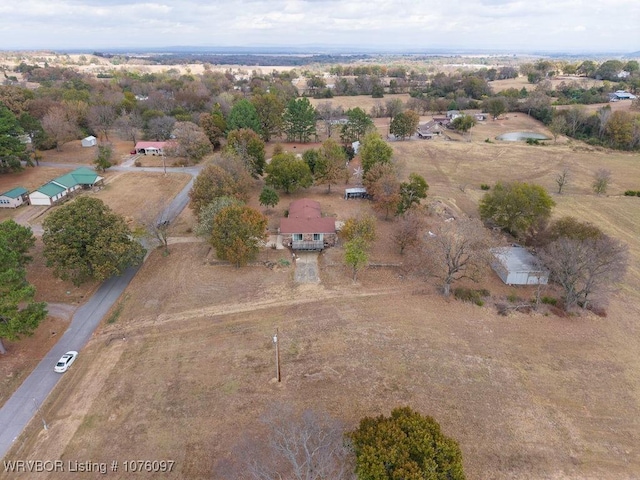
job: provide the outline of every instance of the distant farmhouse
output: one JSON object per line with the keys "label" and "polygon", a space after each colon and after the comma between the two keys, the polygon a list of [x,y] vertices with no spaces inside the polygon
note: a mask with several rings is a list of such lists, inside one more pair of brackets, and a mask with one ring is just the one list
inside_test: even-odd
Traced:
{"label": "distant farmhouse", "polygon": [[633,100],[637,98],[637,96],[623,90],[617,90],[617,91],[609,94],[609,100],[610,102],[614,102],[622,100]]}

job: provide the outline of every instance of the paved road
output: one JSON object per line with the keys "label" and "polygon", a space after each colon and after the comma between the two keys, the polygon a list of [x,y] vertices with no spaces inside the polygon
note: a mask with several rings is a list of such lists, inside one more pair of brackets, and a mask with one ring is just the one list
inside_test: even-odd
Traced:
{"label": "paved road", "polygon": [[[0,458],[4,457],[16,439],[36,413],[36,402],[39,406],[49,395],[62,375],[54,373],[53,368],[57,360],[67,351],[75,350],[80,352],[77,362],[83,362],[81,349],[86,344],[103,317],[117,300],[137,272],[139,267],[130,268],[121,276],[112,278],[104,282],[93,296],[76,311],[68,328],[65,333],[0,410]],[[158,221],[173,221],[186,206],[189,200],[188,194],[194,180],[193,177],[188,185],[176,196],[164,212],[159,216]],[[179,172],[190,173],[194,178],[199,168],[166,169],[170,172]],[[163,169],[115,167],[119,169],[137,171],[162,171]],[[60,167],[65,165],[40,162],[41,165]]]}
{"label": "paved road", "polygon": [[[36,412],[35,401],[39,405],[45,400],[55,386],[62,375],[53,372],[53,368],[56,362],[66,351],[73,350],[80,351],[87,342],[96,328],[111,306],[119,297],[136,273],[139,268],[130,268],[121,277],[114,277],[104,282],[97,291],[85,304],[78,308],[68,328],[64,334],[0,410],[0,457],[4,457],[14,441],[23,430]],[[82,362],[82,352],[76,361]]]}

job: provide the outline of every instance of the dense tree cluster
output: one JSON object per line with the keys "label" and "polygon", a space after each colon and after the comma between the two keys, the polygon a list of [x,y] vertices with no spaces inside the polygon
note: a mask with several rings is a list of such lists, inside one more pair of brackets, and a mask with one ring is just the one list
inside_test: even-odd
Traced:
{"label": "dense tree cluster", "polygon": [[35,243],[35,239],[30,228],[24,227],[11,220],[0,223],[0,354],[6,353],[2,340],[16,340],[25,335],[31,335],[45,317],[47,312],[45,303],[35,301],[35,288],[26,280],[26,265],[32,260],[28,253]]}

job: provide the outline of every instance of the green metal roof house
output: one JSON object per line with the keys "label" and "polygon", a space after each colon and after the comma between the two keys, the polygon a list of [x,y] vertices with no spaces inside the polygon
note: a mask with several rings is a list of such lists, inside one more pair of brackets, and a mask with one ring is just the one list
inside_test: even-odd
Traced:
{"label": "green metal roof house", "polygon": [[21,205],[28,202],[28,192],[26,188],[22,187],[17,187],[1,194],[0,195],[0,208],[16,208]]}
{"label": "green metal roof house", "polygon": [[32,205],[52,205],[77,190],[84,188],[89,188],[102,181],[103,177],[99,176],[95,171],[86,167],[81,167],[71,172],[56,178],[28,195]]}

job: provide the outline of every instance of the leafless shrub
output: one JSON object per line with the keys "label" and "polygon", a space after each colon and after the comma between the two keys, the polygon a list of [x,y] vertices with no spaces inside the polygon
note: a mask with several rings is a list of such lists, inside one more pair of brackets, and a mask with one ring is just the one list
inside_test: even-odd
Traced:
{"label": "leafless shrub", "polygon": [[322,480],[326,479],[339,480],[354,479],[354,461],[350,450],[345,443],[343,423],[322,412],[307,410],[296,413],[290,405],[277,404],[270,407],[268,411],[262,418],[262,424],[267,430],[266,439],[247,436],[236,448],[232,459],[226,459],[216,466],[216,474],[224,474],[225,479],[275,480],[287,479],[306,480]]}

